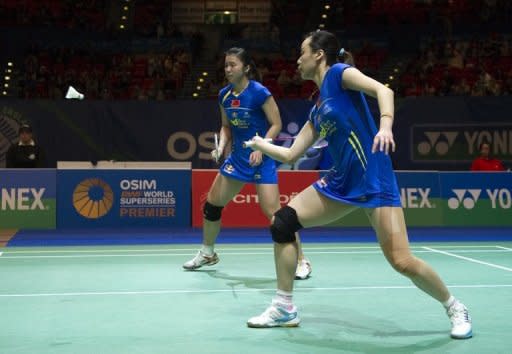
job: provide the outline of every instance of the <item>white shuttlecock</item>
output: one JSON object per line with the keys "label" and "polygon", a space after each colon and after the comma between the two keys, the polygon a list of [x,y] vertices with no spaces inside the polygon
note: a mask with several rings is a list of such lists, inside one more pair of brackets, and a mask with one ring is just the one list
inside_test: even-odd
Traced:
{"label": "white shuttlecock", "polygon": [[69,86],[68,90],[65,96],[66,99],[76,99],[80,100],[84,99],[84,95],[76,90],[74,87],[70,86]]}

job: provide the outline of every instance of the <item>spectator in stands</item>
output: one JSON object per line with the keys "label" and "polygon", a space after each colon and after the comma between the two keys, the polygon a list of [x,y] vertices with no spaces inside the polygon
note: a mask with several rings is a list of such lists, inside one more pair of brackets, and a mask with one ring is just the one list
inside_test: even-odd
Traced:
{"label": "spectator in stands", "polygon": [[502,162],[499,160],[491,157],[490,152],[491,147],[489,143],[484,142],[479,145],[480,156],[475,159],[472,163],[471,167],[471,171],[505,171],[505,168]]}
{"label": "spectator in stands", "polygon": [[292,83],[292,79],[289,76],[286,69],[282,69],[277,79],[277,82],[285,92],[287,92],[289,88],[289,87]]}
{"label": "spectator in stands", "polygon": [[6,168],[39,168],[46,167],[44,150],[34,141],[33,136],[32,127],[28,124],[25,123],[20,126],[19,131],[19,141],[11,145],[6,154]]}

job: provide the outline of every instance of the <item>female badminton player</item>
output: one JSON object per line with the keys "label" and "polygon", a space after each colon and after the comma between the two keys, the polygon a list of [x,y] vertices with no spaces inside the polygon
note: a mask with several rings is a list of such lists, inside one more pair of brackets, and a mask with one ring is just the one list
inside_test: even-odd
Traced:
{"label": "female badminton player", "polygon": [[[277,172],[274,160],[259,152],[243,146],[243,142],[256,135],[271,139],[278,135],[282,125],[277,105],[268,89],[255,80],[258,75],[256,68],[247,51],[242,48],[231,48],[225,54],[225,74],[229,84],[219,91],[219,101],[222,123],[218,145],[212,153],[212,157],[217,160],[224,152],[229,142],[231,142],[231,152],[222,165],[209,191],[203,211],[203,245],[194,258],[184,264],[183,268],[190,270],[197,269],[205,265],[214,265],[220,260],[214,249],[214,243],[220,231],[220,224],[222,209],[241,189],[247,183],[255,184],[260,206],[263,212],[269,219],[280,208]],[[307,279],[311,272],[311,264],[303,255],[298,236],[292,244],[300,255],[294,269],[294,273],[298,279]]]}
{"label": "female badminton player", "polygon": [[[317,31],[309,34],[302,43],[300,58],[296,61],[303,80],[314,80],[320,91],[320,96],[309,117],[291,147],[287,148],[274,145],[257,136],[247,143],[255,151],[260,151],[278,161],[287,162],[301,155],[319,136],[327,140],[329,152],[334,161],[333,168],[321,179],[301,192],[285,206],[274,214],[271,227],[274,244],[278,285],[277,293],[270,307],[260,315],[247,320],[249,327],[297,326],[300,322],[296,308],[292,302],[293,278],[297,257],[297,249],[295,245],[295,233],[302,228],[324,225],[348,214],[358,208],[364,208],[375,231],[383,253],[388,261],[395,270],[411,279],[416,286],[441,303],[445,308],[452,324],[451,333],[452,338],[468,338],[472,336],[472,324],[467,308],[451,294],[436,272],[427,264],[411,254],[398,188],[388,152],[395,149],[392,128],[394,113],[393,91],[377,81],[365,75],[348,63],[338,63],[339,54],[351,62],[351,55],[341,50],[336,36],[326,31]],[[380,126],[378,130],[368,108],[364,93],[377,99],[380,112]]]}

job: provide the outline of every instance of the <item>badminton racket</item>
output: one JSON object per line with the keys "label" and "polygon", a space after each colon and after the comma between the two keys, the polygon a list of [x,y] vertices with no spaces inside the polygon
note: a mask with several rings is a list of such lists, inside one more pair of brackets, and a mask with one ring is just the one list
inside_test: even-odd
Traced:
{"label": "badminton racket", "polygon": [[214,134],[215,153],[215,160],[217,164],[219,161],[219,142],[217,133]]}

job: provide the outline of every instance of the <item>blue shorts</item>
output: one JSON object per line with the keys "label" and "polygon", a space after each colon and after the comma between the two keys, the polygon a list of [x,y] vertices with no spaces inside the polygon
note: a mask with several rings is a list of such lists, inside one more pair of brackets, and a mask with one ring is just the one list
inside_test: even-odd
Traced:
{"label": "blue shorts", "polygon": [[277,184],[278,181],[277,172],[275,161],[267,157],[264,157],[262,163],[259,165],[254,167],[249,165],[248,161],[243,160],[232,155],[230,155],[224,162],[220,168],[219,172],[223,175],[246,183],[263,184]]}

